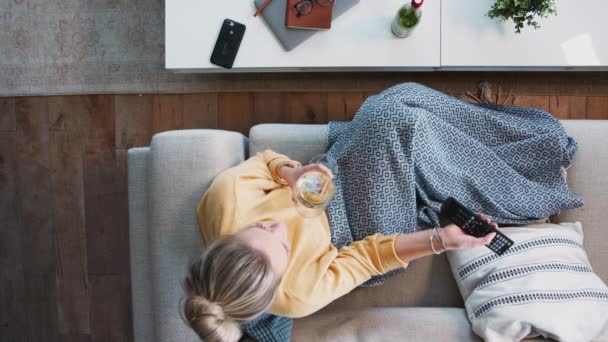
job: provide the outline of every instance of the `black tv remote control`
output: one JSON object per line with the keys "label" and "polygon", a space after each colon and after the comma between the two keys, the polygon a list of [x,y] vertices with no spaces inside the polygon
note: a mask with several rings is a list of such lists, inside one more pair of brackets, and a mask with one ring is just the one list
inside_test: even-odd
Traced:
{"label": "black tv remote control", "polygon": [[450,196],[443,204],[441,208],[441,215],[465,231],[466,233],[475,237],[482,237],[492,232],[496,232],[496,236],[487,247],[499,255],[503,254],[507,250],[515,243],[505,235],[496,229],[490,224],[479,217],[455,199]]}

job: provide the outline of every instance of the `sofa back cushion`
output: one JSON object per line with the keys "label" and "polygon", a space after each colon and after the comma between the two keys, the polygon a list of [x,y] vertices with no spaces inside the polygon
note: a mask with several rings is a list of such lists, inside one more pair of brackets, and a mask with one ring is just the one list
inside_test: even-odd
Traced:
{"label": "sofa back cushion", "polygon": [[292,159],[297,160],[303,163],[308,163],[314,156],[326,152],[328,131],[328,125],[282,124],[263,124],[252,127],[249,133],[249,156],[252,156],[259,152],[269,149],[288,156]]}
{"label": "sofa back cushion", "polygon": [[605,227],[608,198],[608,179],[607,175],[608,169],[608,120],[567,120],[562,121],[569,135],[577,141],[579,147],[571,167],[568,170],[568,182],[572,191],[584,199],[584,207],[565,211],[550,219],[556,223],[581,221],[584,231],[584,246],[594,270],[604,282],[608,282],[608,250],[607,246],[608,232]]}

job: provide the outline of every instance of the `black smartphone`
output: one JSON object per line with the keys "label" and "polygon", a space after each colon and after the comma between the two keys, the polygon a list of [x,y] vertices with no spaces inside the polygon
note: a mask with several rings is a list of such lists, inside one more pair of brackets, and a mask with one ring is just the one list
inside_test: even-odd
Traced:
{"label": "black smartphone", "polygon": [[225,19],[223,23],[210,59],[211,63],[228,69],[232,68],[235,59],[246,29],[245,25],[229,19]]}

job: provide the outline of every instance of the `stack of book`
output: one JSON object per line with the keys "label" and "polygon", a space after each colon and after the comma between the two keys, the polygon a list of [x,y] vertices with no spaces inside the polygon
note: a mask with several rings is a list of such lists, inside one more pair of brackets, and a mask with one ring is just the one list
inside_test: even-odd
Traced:
{"label": "stack of book", "polygon": [[285,19],[285,26],[289,28],[321,30],[328,30],[331,28],[332,16],[335,1],[329,0],[320,0],[323,6],[319,5],[315,0],[287,0]]}
{"label": "stack of book", "polygon": [[[318,30],[330,30],[332,21],[334,20],[358,3],[361,0],[334,0],[333,3],[327,6],[320,6],[316,0],[312,0],[307,4],[300,0],[274,0],[260,13],[285,50],[289,51],[302,43],[315,34]],[[254,0],[255,8],[260,8],[264,4],[265,0]],[[307,6],[312,6],[309,8],[303,8]]]}

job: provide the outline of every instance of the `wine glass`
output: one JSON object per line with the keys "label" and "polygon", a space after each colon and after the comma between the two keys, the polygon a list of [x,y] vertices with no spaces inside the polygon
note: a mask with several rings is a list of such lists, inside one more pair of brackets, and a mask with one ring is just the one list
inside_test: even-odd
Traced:
{"label": "wine glass", "polygon": [[[300,176],[296,182],[296,209],[301,215],[307,218],[312,218],[321,215],[328,206],[335,193],[335,187],[331,177],[325,173],[315,170],[311,170]],[[337,172],[337,163],[334,158],[326,154],[320,154],[311,159],[310,164],[320,164],[325,166],[335,175]]]}

